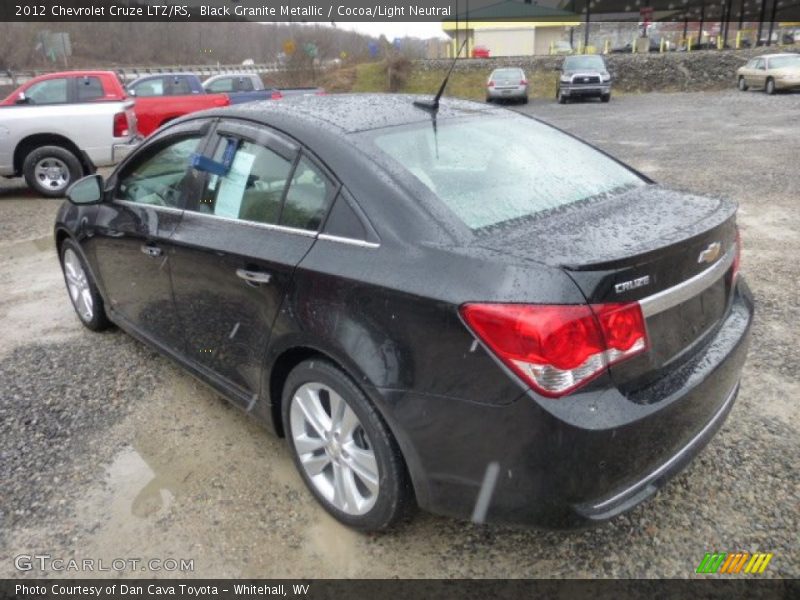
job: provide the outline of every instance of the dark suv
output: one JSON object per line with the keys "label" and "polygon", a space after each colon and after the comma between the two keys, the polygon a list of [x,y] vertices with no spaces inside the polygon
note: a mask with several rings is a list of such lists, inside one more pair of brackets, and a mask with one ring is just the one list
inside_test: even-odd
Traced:
{"label": "dark suv", "polygon": [[556,93],[556,97],[560,104],[566,103],[569,99],[579,97],[600,97],[603,102],[608,102],[611,97],[611,76],[602,57],[597,55],[576,55],[566,57],[561,65]]}

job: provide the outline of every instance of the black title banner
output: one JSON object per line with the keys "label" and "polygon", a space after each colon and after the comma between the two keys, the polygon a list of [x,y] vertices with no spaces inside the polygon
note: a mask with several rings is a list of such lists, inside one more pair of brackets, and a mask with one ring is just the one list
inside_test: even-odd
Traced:
{"label": "black title banner", "polygon": [[455,21],[462,23],[472,21],[521,22],[555,21],[575,25],[585,21],[644,21],[737,22],[752,21],[790,23],[800,20],[800,0],[648,0],[641,2],[626,0],[458,0],[0,0],[0,21],[14,22],[33,21],[49,22],[60,21],[91,22],[95,21],[182,22],[195,21],[328,22]]}

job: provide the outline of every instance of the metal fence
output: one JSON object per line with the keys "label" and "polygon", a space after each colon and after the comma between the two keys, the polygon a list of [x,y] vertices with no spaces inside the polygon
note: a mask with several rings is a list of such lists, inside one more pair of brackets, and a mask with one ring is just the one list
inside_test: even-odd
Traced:
{"label": "metal fence", "polygon": [[[277,72],[284,69],[279,63],[266,63],[264,64],[242,65],[190,65],[156,66],[100,67],[79,70],[98,70],[113,71],[117,73],[123,82],[128,82],[144,75],[184,72],[194,73],[200,77],[232,72],[241,73],[255,73],[259,74]],[[37,76],[54,72],[65,72],[78,69],[46,70],[31,69],[25,70],[0,72],[0,86],[7,86],[16,87]]]}

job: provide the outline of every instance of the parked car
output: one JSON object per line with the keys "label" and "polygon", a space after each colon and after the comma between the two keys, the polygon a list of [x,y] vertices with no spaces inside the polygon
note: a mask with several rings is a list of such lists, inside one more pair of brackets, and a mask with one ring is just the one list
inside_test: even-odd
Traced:
{"label": "parked car", "polygon": [[490,58],[490,51],[487,47],[483,46],[475,46],[472,51],[472,58]]}
{"label": "parked car", "polygon": [[576,55],[566,57],[559,69],[559,78],[556,90],[556,99],[562,104],[574,98],[598,97],[604,102],[608,102],[611,97],[612,78],[607,69],[604,59],[598,55]]}
{"label": "parked car", "polygon": [[522,102],[524,104],[528,103],[528,81],[523,70],[519,68],[500,68],[492,71],[488,79],[486,86],[486,102],[488,103],[499,100],[513,100]]}
{"label": "parked car", "polygon": [[229,96],[231,104],[237,104],[254,101],[267,100],[277,100],[283,97],[280,91],[276,88],[266,88],[258,74],[248,73],[233,74],[227,73],[210,77],[201,84],[206,93],[224,93]]}
{"label": "parked car", "polygon": [[552,54],[561,55],[565,55],[572,54],[573,50],[572,45],[568,41],[560,40],[554,43],[553,50]]}
{"label": "parked car", "polygon": [[670,191],[572,136],[525,115],[472,102],[444,98],[440,104],[412,104],[413,96],[379,94],[299,98],[291,102],[265,102],[184,117],[149,137],[105,182],[97,175],[76,183],[55,220],[55,239],[69,294],[82,324],[97,331],[112,322],[170,356],[230,400],[283,434],[302,478],[323,507],[343,523],[361,529],[379,529],[397,522],[416,505],[441,514],[563,527],[595,523],[628,510],[650,496],[699,452],[726,420],[737,394],[753,316],[753,300],[738,267],[740,247],[733,202]]}
{"label": "parked car", "polygon": [[222,107],[230,104],[230,97],[225,94],[207,94],[197,76],[190,73],[172,73],[166,74],[150,75],[138,78],[127,87],[128,93],[135,97],[135,108],[140,133],[146,137],[163,125],[181,116],[206,109]]}
{"label": "parked car", "polygon": [[740,91],[746,91],[750,87],[762,88],[768,94],[773,94],[779,90],[785,90],[800,89],[800,54],[794,53],[784,53],[782,54],[768,54],[753,58],[737,70],[737,85]]}
{"label": "parked car", "polygon": [[115,73],[106,71],[77,71],[49,74],[34,78],[18,88],[0,103],[0,176],[9,177],[23,176],[29,186],[40,194],[49,197],[62,197],[71,184],[98,167],[112,166],[130,152],[137,142],[137,127],[133,101],[126,96],[125,91]]}

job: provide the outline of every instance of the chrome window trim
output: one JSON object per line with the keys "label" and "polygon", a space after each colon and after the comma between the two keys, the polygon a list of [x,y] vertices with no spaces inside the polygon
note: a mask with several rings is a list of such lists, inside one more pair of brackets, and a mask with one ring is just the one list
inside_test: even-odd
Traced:
{"label": "chrome window trim", "polygon": [[193,210],[186,210],[186,212],[197,216],[219,220],[269,230],[315,238],[318,236],[318,232],[275,224],[267,223],[263,223],[252,221],[221,216],[210,213],[205,213]]}
{"label": "chrome window trim", "polygon": [[155,209],[167,212],[176,213],[183,213],[186,209],[167,206],[163,206],[151,204],[143,203],[122,199],[112,199],[112,204],[119,204],[139,207],[144,208],[148,208]]}
{"label": "chrome window trim", "polygon": [[333,235],[332,234],[320,233],[317,239],[356,246],[366,248],[379,248],[381,244],[373,242],[351,238]]}
{"label": "chrome window trim", "polygon": [[703,292],[725,274],[733,263],[736,255],[736,248],[734,244],[722,258],[709,268],[677,285],[641,299],[639,303],[643,314],[645,318],[662,312],[680,304]]}

